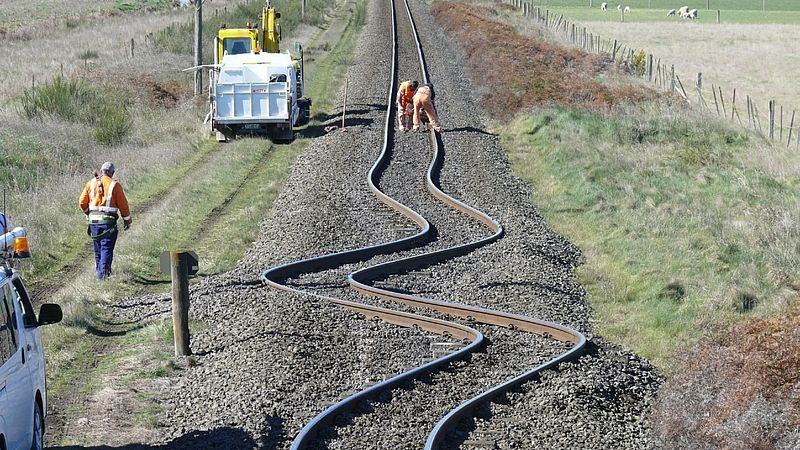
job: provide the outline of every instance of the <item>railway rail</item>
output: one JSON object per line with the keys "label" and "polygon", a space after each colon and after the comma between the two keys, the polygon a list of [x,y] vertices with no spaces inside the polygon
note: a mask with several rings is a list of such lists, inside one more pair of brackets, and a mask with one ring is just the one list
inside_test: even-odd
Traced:
{"label": "railway rail", "polygon": [[[381,152],[367,174],[368,187],[379,200],[418,226],[418,233],[393,241],[309,258],[270,268],[262,273],[262,280],[273,288],[312,295],[357,312],[371,319],[379,319],[398,326],[414,327],[466,342],[466,346],[360,391],[330,406],[305,426],[294,440],[291,448],[299,450],[310,446],[322,430],[332,425],[338,415],[353,409],[363,400],[374,398],[420,376],[443,368],[453,361],[466,358],[484,345],[484,335],[473,327],[454,321],[440,319],[337,298],[291,285],[286,281],[301,275],[334,269],[345,265],[363,262],[379,255],[387,255],[420,247],[431,241],[435,233],[429,221],[419,213],[384,193],[379,187],[379,181],[391,158],[394,139],[394,117],[393,98],[398,82],[398,17],[396,3],[402,1],[405,17],[411,28],[416,46],[416,54],[423,83],[430,82],[424,54],[408,0],[392,0],[392,63]],[[446,248],[402,258],[363,268],[347,275],[348,285],[360,293],[463,319],[467,321],[504,327],[522,332],[534,333],[571,344],[571,348],[555,357],[491,388],[463,402],[440,419],[426,439],[425,449],[436,449],[443,443],[447,432],[476,407],[536,376],[540,372],[579,355],[586,341],[580,332],[562,325],[522,315],[433,299],[373,286],[373,281],[395,274],[424,269],[462,255],[501,239],[504,233],[502,225],[487,214],[450,196],[441,190],[435,181],[443,163],[443,144],[440,135],[431,130],[429,134],[432,157],[425,175],[427,189],[433,197],[455,211],[480,223],[492,233],[487,237]]]}

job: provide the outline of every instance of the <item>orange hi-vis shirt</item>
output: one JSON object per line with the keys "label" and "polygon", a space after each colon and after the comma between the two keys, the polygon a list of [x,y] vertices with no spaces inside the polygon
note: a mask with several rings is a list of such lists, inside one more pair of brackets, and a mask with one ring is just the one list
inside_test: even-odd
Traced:
{"label": "orange hi-vis shirt", "polygon": [[124,222],[129,224],[131,223],[130,208],[122,187],[118,182],[103,174],[101,178],[93,178],[87,182],[79,200],[79,207],[86,213],[97,211],[121,216]]}
{"label": "orange hi-vis shirt", "polygon": [[398,104],[403,108],[407,105],[411,104],[413,99],[414,93],[411,88],[412,80],[407,80],[409,81],[402,82],[398,90],[397,99]]}

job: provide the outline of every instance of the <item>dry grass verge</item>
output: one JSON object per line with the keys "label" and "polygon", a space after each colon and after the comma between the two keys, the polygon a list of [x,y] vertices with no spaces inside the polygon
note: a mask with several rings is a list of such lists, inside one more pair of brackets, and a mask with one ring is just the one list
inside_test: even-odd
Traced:
{"label": "dry grass verge", "polygon": [[492,114],[501,119],[508,119],[517,111],[535,106],[558,105],[597,108],[606,108],[624,103],[639,101],[655,97],[656,93],[639,86],[620,86],[602,82],[598,80],[624,74],[606,55],[589,54],[580,50],[567,48],[520,35],[510,25],[487,19],[493,12],[488,8],[445,1],[434,3],[433,12],[439,24],[457,39],[466,53],[475,85],[491,87],[491,94],[484,96],[484,104]]}
{"label": "dry grass verge", "polygon": [[800,302],[796,302],[783,315],[769,319],[753,319],[736,325],[729,330],[719,330],[715,335],[704,340],[680,359],[685,371],[672,381],[657,403],[654,418],[656,432],[663,445],[672,448],[703,448],[750,449],[797,448],[800,443]]}

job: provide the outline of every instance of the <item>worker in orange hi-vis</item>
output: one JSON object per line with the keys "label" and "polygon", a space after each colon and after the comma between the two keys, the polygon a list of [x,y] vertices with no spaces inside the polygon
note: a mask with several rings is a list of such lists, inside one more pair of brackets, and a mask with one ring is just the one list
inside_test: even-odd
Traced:
{"label": "worker in orange hi-vis", "polygon": [[441,132],[441,128],[433,101],[434,101],[434,92],[431,84],[427,84],[419,87],[413,97],[413,130],[418,131],[420,127],[421,116],[423,112],[427,117],[431,128],[437,132]]}
{"label": "worker in orange hi-vis", "polygon": [[418,81],[414,80],[409,80],[401,83],[397,94],[397,106],[398,128],[402,131],[407,131],[411,126],[413,111],[413,97],[418,87]]}
{"label": "worker in orange hi-vis", "polygon": [[117,224],[118,218],[122,217],[124,230],[128,229],[131,223],[130,209],[122,187],[117,181],[113,180],[115,168],[111,162],[105,162],[102,166],[99,174],[95,172],[93,178],[87,182],[79,200],[79,206],[87,216],[88,224],[87,234],[93,239],[97,277],[101,280],[111,275],[111,267],[113,259],[113,255],[118,233]]}

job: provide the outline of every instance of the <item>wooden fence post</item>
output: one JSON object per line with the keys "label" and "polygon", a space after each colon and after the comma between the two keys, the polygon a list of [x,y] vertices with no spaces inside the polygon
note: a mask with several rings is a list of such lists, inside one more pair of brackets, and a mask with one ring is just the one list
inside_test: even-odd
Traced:
{"label": "wooden fence post", "polygon": [[673,92],[675,91],[676,84],[675,81],[675,72],[674,65],[671,65],[671,72],[670,91]]}
{"label": "wooden fence post", "polygon": [[774,138],[775,115],[775,107],[774,100],[770,100],[769,103],[769,137],[772,141]]}
{"label": "wooden fence post", "polygon": [[792,139],[793,128],[794,124],[795,114],[795,110],[793,110],[790,122],[788,134],[787,144],[787,148],[789,147]]}
{"label": "wooden fence post", "polygon": [[702,90],[702,73],[698,73],[697,76],[697,86],[698,90]]}
{"label": "wooden fence post", "polygon": [[781,141],[782,143],[783,137],[783,107],[781,104],[780,109],[780,118],[779,122],[780,126],[779,137],[779,141]]}
{"label": "wooden fence post", "polygon": [[649,82],[653,82],[653,56],[652,54],[648,54],[647,65],[647,78]]}
{"label": "wooden fence post", "polygon": [[734,114],[736,107],[736,103],[735,105],[736,99],[736,90],[734,87],[733,91],[732,102],[731,109],[732,107],[731,120],[735,119],[734,118]]}
{"label": "wooden fence post", "polygon": [[130,56],[132,59],[135,58],[135,42],[134,38],[131,38],[130,41]]}
{"label": "wooden fence post", "polygon": [[719,95],[720,99],[720,102],[722,106],[723,117],[727,117],[727,113],[724,101],[724,97],[722,92],[721,87],[718,86]]}
{"label": "wooden fence post", "polygon": [[716,15],[716,23],[719,24],[721,23],[720,17],[721,13],[721,11],[719,10],[717,10]]}

